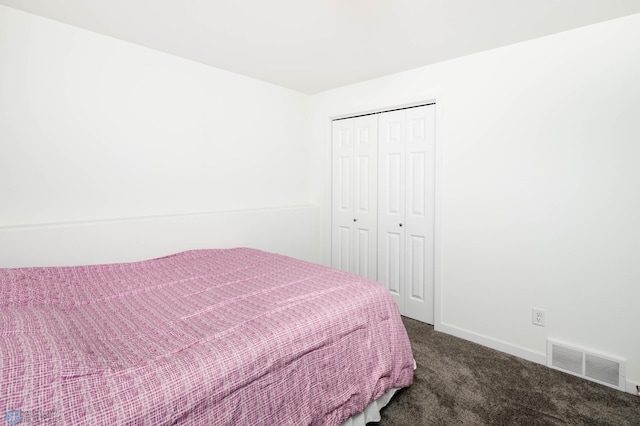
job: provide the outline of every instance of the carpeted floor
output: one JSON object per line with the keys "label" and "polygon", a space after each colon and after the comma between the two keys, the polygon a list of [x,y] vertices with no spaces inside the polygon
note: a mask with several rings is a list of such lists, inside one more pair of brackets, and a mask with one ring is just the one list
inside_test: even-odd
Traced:
{"label": "carpeted floor", "polygon": [[432,326],[409,319],[404,319],[418,367],[415,372],[414,383],[410,388],[399,391],[382,413],[380,426],[409,425],[609,425],[615,426],[630,425],[640,426],[640,397],[576,377],[442,333],[435,332]]}

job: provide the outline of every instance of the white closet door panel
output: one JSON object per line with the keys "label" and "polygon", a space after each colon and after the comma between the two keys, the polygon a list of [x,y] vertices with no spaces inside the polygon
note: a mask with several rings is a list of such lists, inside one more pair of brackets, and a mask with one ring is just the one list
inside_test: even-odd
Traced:
{"label": "white closet door panel", "polygon": [[379,214],[378,229],[379,241],[378,256],[379,279],[389,290],[398,304],[401,314],[433,324],[434,186],[435,154],[435,106],[431,105],[388,112],[379,114]]}
{"label": "white closet door panel", "polygon": [[407,156],[407,183],[406,181],[408,193],[406,197],[407,201],[406,212],[410,217],[415,217],[424,218],[426,213],[425,194],[426,190],[425,185],[426,163],[425,152],[410,152]]}
{"label": "white closet door panel", "polygon": [[397,217],[401,217],[404,209],[403,200],[404,174],[404,161],[402,153],[387,153],[385,160],[386,166],[383,170],[385,174],[385,214]]}
{"label": "white closet door panel", "polygon": [[372,194],[370,194],[370,169],[371,167],[370,162],[371,160],[369,156],[357,156],[355,159],[355,181],[357,185],[355,188],[355,202],[354,206],[357,214],[367,214],[371,212],[372,207],[370,203],[370,198]]}
{"label": "white closet door panel", "polygon": [[379,141],[378,183],[379,199],[379,225],[386,229],[396,230],[399,225],[404,214],[405,196],[404,198],[405,188],[404,169],[405,159],[404,140],[405,136],[404,111],[395,111],[379,114],[379,124],[380,128]]}
{"label": "white closet door panel", "polygon": [[352,158],[348,157],[341,157],[337,159],[336,169],[338,187],[336,208],[341,211],[346,212],[351,212],[353,203],[352,190],[353,164]]}
{"label": "white closet door panel", "polygon": [[433,227],[434,211],[435,143],[435,105],[429,105],[405,110],[407,117],[406,152],[407,159],[406,166],[406,219],[408,227],[416,226],[422,229]]}
{"label": "white closet door panel", "polygon": [[403,309],[404,255],[405,248],[403,223],[404,219],[404,193],[405,189],[404,168],[405,159],[404,144],[405,134],[404,111],[395,111],[379,114],[378,187],[378,279],[392,294],[402,313]]}
{"label": "white closet door panel", "polygon": [[333,122],[333,132],[332,163],[333,167],[332,174],[332,208],[334,213],[348,217],[352,215],[353,203],[354,163],[353,157],[354,143],[354,137],[353,124],[347,120],[342,120]]}
{"label": "white closet door panel", "polygon": [[353,269],[352,264],[352,259],[353,255],[352,250],[352,227],[348,226],[347,227],[341,226],[337,226],[335,234],[332,252],[332,267],[348,272],[349,272]]}
{"label": "white closet door panel", "polygon": [[332,127],[332,266],[373,279],[377,278],[377,160],[378,127],[375,115],[333,121]]}
{"label": "white closet door panel", "polygon": [[408,244],[406,254],[407,252],[407,275],[406,279],[407,283],[407,295],[408,297],[417,301],[424,302],[425,298],[425,290],[423,284],[426,272],[424,259],[426,242],[424,237],[420,235],[409,235],[407,239]]}
{"label": "white closet door panel", "polygon": [[407,126],[406,137],[406,178],[405,244],[407,279],[404,305],[406,315],[425,322],[433,323],[434,248],[434,225],[435,141],[435,104],[405,110]]}
{"label": "white closet door panel", "polygon": [[367,227],[354,226],[353,253],[353,268],[349,271],[373,280],[377,280],[377,269],[376,265],[377,259],[377,234],[375,228],[371,229]]}
{"label": "white closet door panel", "polygon": [[402,258],[402,254],[404,245],[404,233],[400,232],[387,232],[379,235],[378,280],[390,291],[402,314],[404,302],[403,297],[404,267]]}
{"label": "white closet door panel", "polygon": [[354,273],[373,279],[377,279],[377,211],[378,207],[377,186],[377,163],[378,133],[377,118],[374,114],[353,119],[355,132],[354,153],[355,170],[354,177],[354,206],[353,210],[354,226]]}
{"label": "white closet door panel", "polygon": [[366,220],[374,227],[376,223],[377,207],[377,149],[378,137],[377,120],[375,115],[371,115],[355,118],[355,133],[354,156],[356,167],[354,189],[356,190],[354,211],[359,221]]}
{"label": "white closet door panel", "polygon": [[353,237],[352,233],[353,219],[353,193],[354,171],[353,161],[354,139],[354,130],[353,123],[349,120],[333,121],[332,128],[332,266],[345,271],[351,271],[352,267],[351,257],[353,256],[352,243]]}
{"label": "white closet door panel", "polygon": [[375,239],[375,234],[372,238],[370,229],[364,229],[356,227],[354,230],[354,266],[352,272],[359,275],[369,278],[371,266],[371,261],[370,256],[371,250],[370,248],[372,239]]}

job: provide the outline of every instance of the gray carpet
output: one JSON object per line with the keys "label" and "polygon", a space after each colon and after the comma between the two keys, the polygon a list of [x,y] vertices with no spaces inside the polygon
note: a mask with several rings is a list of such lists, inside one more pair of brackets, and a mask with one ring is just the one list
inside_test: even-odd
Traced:
{"label": "gray carpet", "polygon": [[640,397],[576,377],[442,333],[434,331],[433,327],[411,319],[403,318],[412,346],[418,367],[415,373],[413,385],[398,392],[386,408],[382,410],[379,426],[408,425],[610,425],[614,426],[631,425],[640,426]]}

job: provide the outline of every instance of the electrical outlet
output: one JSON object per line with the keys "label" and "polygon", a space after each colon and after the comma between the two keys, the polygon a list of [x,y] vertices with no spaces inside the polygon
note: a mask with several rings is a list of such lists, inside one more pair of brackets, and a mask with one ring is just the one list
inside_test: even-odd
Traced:
{"label": "electrical outlet", "polygon": [[536,307],[532,308],[532,324],[544,327],[545,325],[545,310],[540,308],[534,308]]}

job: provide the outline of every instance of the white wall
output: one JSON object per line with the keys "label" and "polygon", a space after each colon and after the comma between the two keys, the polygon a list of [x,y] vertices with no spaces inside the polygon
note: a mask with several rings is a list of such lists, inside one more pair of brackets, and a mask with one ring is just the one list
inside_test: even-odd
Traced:
{"label": "white wall", "polygon": [[10,266],[96,263],[143,259],[192,248],[246,245],[314,261],[319,259],[317,208],[309,207],[308,155],[308,96],[303,94],[2,6],[0,8],[0,266]]}
{"label": "white wall", "polygon": [[[547,336],[627,359],[627,387],[640,382],[640,343],[638,327],[640,292],[640,65],[640,15],[635,15],[322,93],[311,97],[313,158],[323,158],[312,165],[314,199],[323,206],[324,261],[329,263],[330,159],[329,117],[378,109],[437,97],[443,117],[439,141],[442,153],[442,260],[437,290],[440,296],[437,328],[543,363]],[[531,324],[531,307],[546,308],[547,325],[544,329]]]}
{"label": "white wall", "polygon": [[317,261],[318,250],[316,245],[319,219],[318,206],[297,206],[299,207],[181,215],[159,216],[131,219],[81,222],[19,227],[0,227],[0,267],[64,266],[104,263],[129,262],[159,257],[186,250],[216,248],[249,247],[281,254],[309,261]]}
{"label": "white wall", "polygon": [[308,96],[270,84],[207,66],[5,7],[0,7],[0,226],[5,226],[186,213],[268,208],[308,204],[309,190],[306,167],[308,156]]}

